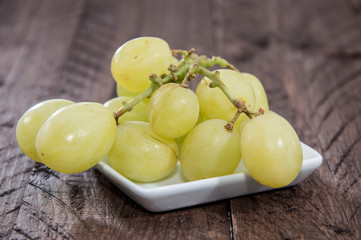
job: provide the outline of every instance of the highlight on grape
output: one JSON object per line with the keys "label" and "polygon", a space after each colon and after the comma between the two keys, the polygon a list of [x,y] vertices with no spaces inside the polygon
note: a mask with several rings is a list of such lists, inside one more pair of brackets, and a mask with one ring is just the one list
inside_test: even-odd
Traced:
{"label": "highlight on grape", "polygon": [[[270,110],[266,93],[260,80],[252,74],[241,72],[223,58],[198,55],[192,50],[172,50],[165,40],[154,37],[140,37],[128,41],[116,50],[111,61],[111,72],[116,84],[118,97],[111,99],[103,104],[92,102],[82,102],[76,103],[63,99],[48,100],[37,104],[24,113],[17,124],[16,136],[19,147],[29,158],[62,173],[76,173],[88,170],[106,157],[114,169],[132,181],[141,182],[154,182],[167,177],[174,169],[179,161],[185,180],[192,181],[232,174],[242,160],[248,172],[257,182],[272,188],[287,186],[296,178],[301,168],[303,159],[300,141],[294,129],[286,119]],[[189,82],[194,80],[197,75],[203,76],[194,93],[189,88]],[[218,70],[210,71],[214,66],[218,66]]]}

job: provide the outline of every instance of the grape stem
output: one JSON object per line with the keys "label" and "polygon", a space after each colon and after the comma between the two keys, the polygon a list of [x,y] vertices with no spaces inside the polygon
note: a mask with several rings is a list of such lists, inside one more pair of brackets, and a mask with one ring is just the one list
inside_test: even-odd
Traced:
{"label": "grape stem", "polygon": [[235,115],[230,122],[225,125],[225,127],[226,129],[231,131],[232,129],[233,131],[234,125],[234,124],[242,112],[242,111],[238,109]]}
{"label": "grape stem", "polygon": [[179,79],[183,80],[185,75],[187,74],[188,70],[190,67],[190,63],[180,63],[181,67],[177,70],[167,75],[163,78],[161,78],[155,74],[151,74],[149,77],[150,82],[151,80],[151,85],[145,90],[135,97],[127,102],[123,102],[123,104],[115,113],[114,111],[114,116],[117,122],[118,122],[119,117],[123,115],[124,113],[132,110],[134,106],[135,106],[140,102],[146,98],[149,98],[155,90],[156,90],[161,86],[167,83],[172,82],[179,82]]}
{"label": "grape stem", "polygon": [[244,101],[235,97],[221,80],[220,78],[220,74],[218,71],[212,72],[207,69],[204,67],[198,65],[198,64],[194,64],[190,67],[189,72],[193,73],[198,73],[210,79],[212,82],[210,87],[217,87],[221,90],[237,109],[237,112],[235,116],[231,121],[230,124],[227,124],[226,127],[228,130],[232,130],[233,128],[234,123],[240,115],[241,113],[245,113],[251,120],[253,118],[253,114],[249,111],[248,110],[246,105]]}
{"label": "grape stem", "polygon": [[135,106],[140,102],[146,98],[150,97],[153,92],[158,88],[156,83],[152,82],[150,86],[145,90],[135,97],[127,102],[125,101],[121,107],[115,112],[114,111],[114,116],[117,123],[118,125],[118,121],[119,117],[123,115],[124,113],[132,110],[134,106]]}
{"label": "grape stem", "polygon": [[250,119],[258,113],[253,113],[249,112],[244,101],[235,97],[220,79],[220,75],[218,71],[212,72],[206,68],[218,65],[224,68],[229,68],[239,72],[239,70],[232,65],[226,60],[220,57],[213,57],[210,59],[204,55],[200,56],[194,53],[194,49],[190,49],[189,51],[183,50],[172,50],[173,57],[179,54],[182,54],[183,58],[177,66],[170,64],[169,69],[170,73],[167,75],[163,75],[160,77],[155,74],[151,74],[149,77],[151,84],[149,87],[134,98],[127,102],[123,102],[123,105],[113,114],[117,122],[118,122],[119,117],[123,115],[124,113],[132,110],[134,106],[146,98],[149,98],[153,92],[163,85],[170,82],[179,83],[183,87],[188,88],[188,82],[193,80],[198,73],[208,78],[212,81],[211,87],[219,87],[226,96],[238,110],[235,116],[226,127],[228,130],[232,130],[234,123],[241,113],[245,113]]}

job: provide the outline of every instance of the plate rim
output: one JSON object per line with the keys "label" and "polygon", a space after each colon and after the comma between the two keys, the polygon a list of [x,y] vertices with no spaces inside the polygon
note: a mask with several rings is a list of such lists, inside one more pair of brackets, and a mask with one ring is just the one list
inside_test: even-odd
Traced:
{"label": "plate rim", "polygon": [[[96,165],[96,168],[101,172],[123,192],[144,208],[154,212],[158,212],[176,209],[200,204],[215,201],[219,199],[194,203],[191,201],[188,203],[181,206],[174,204],[174,206],[169,205],[165,206],[160,206],[162,204],[151,202],[157,200],[162,200],[167,197],[173,197],[177,195],[205,190],[204,186],[224,185],[226,186],[234,184],[237,181],[246,182],[253,178],[246,172],[240,172],[222,176],[198,180],[194,181],[174,183],[162,186],[145,187],[138,184],[147,184],[145,183],[137,183],[128,179],[119,173],[103,160]],[[303,153],[303,161],[299,176],[290,184],[281,188],[270,188],[260,184],[259,189],[251,193],[232,196],[233,197],[237,197],[246,195],[285,188],[296,185],[301,182],[316,170],[322,163],[323,159],[320,153],[306,144],[301,142]],[[305,160],[304,152],[309,152],[310,157]],[[180,169],[179,160],[177,164],[178,172]],[[300,177],[301,172],[303,176]]]}

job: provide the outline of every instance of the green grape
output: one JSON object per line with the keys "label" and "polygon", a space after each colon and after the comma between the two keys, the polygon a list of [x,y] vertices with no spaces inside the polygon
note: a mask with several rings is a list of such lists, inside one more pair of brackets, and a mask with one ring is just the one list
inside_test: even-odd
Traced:
{"label": "green grape", "polygon": [[181,147],[187,135],[187,134],[180,137],[176,138],[175,139],[175,140],[177,144],[179,151],[181,150]]}
{"label": "green grape", "polygon": [[288,121],[279,115],[271,111],[267,111],[264,115],[261,115],[250,120],[245,126],[242,133],[241,140],[242,159],[250,175],[258,182],[269,187],[276,188],[285,186],[291,183],[297,176],[302,166],[303,156],[300,142],[296,133]]}
{"label": "green grape", "polygon": [[[245,117],[239,124],[237,129],[240,135],[241,136],[242,136],[243,130],[246,125],[250,120],[248,117]],[[240,143],[242,147],[242,141]],[[242,138],[240,139],[242,140]]]}
{"label": "green grape", "polygon": [[135,92],[129,91],[126,89],[122,87],[117,83],[116,82],[116,86],[117,96],[121,97],[126,96],[135,97],[141,93],[139,92]]}
{"label": "green grape", "polygon": [[240,138],[238,131],[228,131],[224,126],[228,123],[224,120],[216,119],[212,119],[203,122],[196,126],[187,136],[182,144],[180,156],[180,161],[182,172],[186,179],[190,181],[225,175],[234,173],[241,159]]}
{"label": "green grape", "polygon": [[[137,104],[130,112],[126,112],[121,116],[119,118],[117,123],[121,123],[127,121],[148,121],[148,115],[147,111],[148,107],[147,104],[142,101]],[[122,106],[123,102],[126,102],[132,99],[132,97],[118,97],[110,100],[105,103],[104,106],[105,106],[113,112],[115,112]]]}
{"label": "green grape", "polygon": [[[187,135],[187,134],[184,135],[180,137],[176,138],[175,139],[177,143],[179,151],[180,150],[183,143]],[[205,121],[205,120],[201,114],[199,114],[198,121],[197,119],[196,126],[204,121]]]}
{"label": "green grape", "polygon": [[97,164],[100,160],[104,158],[110,149],[116,137],[116,123],[112,112],[101,104],[97,103],[83,102],[70,105],[57,111],[43,124],[38,133],[35,144],[37,153],[43,163],[53,170],[64,173],[75,173],[87,170]]}
{"label": "green grape", "polygon": [[[126,96],[135,97],[141,93],[142,92],[135,92],[129,91],[126,89],[122,87],[117,83],[116,84],[116,88],[117,96],[121,97],[122,96]],[[177,65],[179,64],[179,60],[177,58],[173,57],[172,56],[170,63],[170,64]],[[142,100],[148,104],[149,102],[149,98]]]}
{"label": "green grape", "polygon": [[196,123],[196,125],[197,125],[209,119],[206,119],[200,112],[198,118],[198,119]]}
{"label": "green grape", "polygon": [[182,136],[189,132],[196,124],[199,116],[199,105],[197,97],[194,92],[189,89],[181,87],[179,84],[169,83],[159,88],[153,95],[150,101],[148,111],[148,118],[154,131],[161,136],[169,138],[177,138]]}
{"label": "green grape", "polygon": [[251,74],[247,73],[242,73],[242,74],[247,81],[251,84],[255,95],[255,105],[254,110],[257,111],[261,108],[264,110],[269,110],[269,106],[267,96],[263,86],[261,82],[258,78]]}
{"label": "green grape", "polygon": [[[131,97],[133,98],[139,95],[142,92],[132,92],[127,90],[123,88],[118,84],[116,84],[117,88],[117,96],[120,97]],[[146,98],[142,100],[147,106],[148,106],[150,99],[151,98]]]}
{"label": "green grape", "polygon": [[152,129],[149,123],[136,121],[130,121],[118,125],[118,127],[116,139],[112,147],[107,156],[108,160],[113,168],[121,174],[134,181],[143,182],[150,182],[159,180],[165,177],[172,172],[175,167],[178,160],[178,148],[175,140],[162,137],[156,134]]}
{"label": "green grape", "polygon": [[[239,123],[238,127],[238,131],[240,135],[241,137],[242,135],[243,130],[246,125],[250,120],[247,116],[246,118],[245,118]],[[267,110],[264,110],[264,113],[269,111],[269,109],[265,109]]]}
{"label": "green grape", "polygon": [[16,137],[18,144],[20,148],[28,157],[37,162],[41,162],[36,152],[35,143],[36,137],[40,128],[47,119],[55,112],[59,109],[74,103],[74,102],[68,100],[62,99],[54,99],[41,102],[32,107],[24,113],[18,122],[16,129]]}
{"label": "green grape", "polygon": [[[211,80],[205,77],[200,82],[197,87],[196,92],[199,102],[200,106],[200,110],[203,116],[207,119],[223,119],[229,121],[233,118],[237,110],[236,108],[219,88],[210,88]],[[233,70],[225,69],[221,69],[217,71],[219,71],[221,80],[236,98],[244,100],[246,104],[249,111],[253,111],[255,104],[255,96],[251,84],[244,78],[242,74]],[[235,126],[239,127],[238,126],[239,122],[247,116],[243,112],[236,121]]]}
{"label": "green grape", "polygon": [[175,57],[172,57],[170,61],[170,64],[172,64],[176,66],[179,64],[179,60]]}
{"label": "green grape", "polygon": [[141,37],[139,38],[133,39],[123,44],[115,53],[111,62],[111,70],[114,80],[123,88],[132,92],[141,92],[150,86],[149,74],[155,73],[159,76],[165,73],[168,73],[168,68],[172,62],[174,62],[169,46],[165,41],[159,38],[151,37]]}
{"label": "green grape", "polygon": [[241,137],[242,135],[243,130],[246,125],[246,124],[251,120],[247,117],[243,119],[240,123],[238,127],[238,130]]}

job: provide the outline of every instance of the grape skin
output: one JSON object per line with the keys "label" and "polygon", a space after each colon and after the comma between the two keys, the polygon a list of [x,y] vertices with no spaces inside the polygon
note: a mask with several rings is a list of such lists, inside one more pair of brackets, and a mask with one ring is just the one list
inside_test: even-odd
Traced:
{"label": "grape skin", "polygon": [[226,130],[224,126],[228,123],[224,120],[216,119],[212,119],[203,122],[196,126],[187,136],[182,144],[180,156],[180,162],[183,175],[188,181],[192,181],[207,178],[221,176],[234,173],[241,159],[240,138],[238,131],[232,131]]}
{"label": "grape skin", "polygon": [[182,136],[189,132],[196,124],[199,116],[199,105],[197,97],[194,92],[187,88],[182,88],[179,84],[169,83],[159,88],[153,95],[150,101],[148,111],[148,118],[154,131],[161,136],[169,138],[177,138]]}
{"label": "grape skin", "polygon": [[122,97],[122,96],[126,96],[135,97],[141,93],[139,92],[135,92],[129,91],[126,89],[122,87],[117,83],[116,84],[116,88],[117,96]]}
{"label": "grape skin", "polygon": [[243,77],[250,83],[253,89],[255,96],[255,104],[254,110],[257,111],[261,108],[264,110],[269,110],[269,106],[267,96],[263,86],[260,80],[255,76],[251,74],[247,73],[242,73]]}
{"label": "grape skin", "polygon": [[40,128],[47,119],[55,112],[61,108],[68,106],[75,102],[63,99],[51,99],[39,103],[32,107],[24,113],[18,122],[16,129],[16,138],[19,146],[22,151],[31,159],[38,162],[41,162],[36,152],[35,143],[36,137]]}
{"label": "grape skin", "polygon": [[65,173],[75,173],[85,171],[97,164],[100,160],[104,158],[114,142],[116,134],[116,123],[112,112],[101,104],[97,103],[84,102],[77,103],[61,109],[56,112],[43,124],[38,133],[36,140],[36,150],[41,161],[50,168],[58,172]]}
{"label": "grape skin", "polygon": [[[142,92],[132,92],[127,90],[123,88],[118,84],[116,84],[116,88],[118,98],[119,97],[132,97],[129,100],[136,97],[137,96]],[[143,102],[148,106],[150,99],[151,98],[145,98],[141,101]]]}
{"label": "grape skin", "polygon": [[[255,104],[254,111],[258,111],[261,107],[264,111],[268,111],[269,109],[268,99],[265,91],[263,86],[261,82],[258,78],[251,74],[247,73],[242,73],[242,74],[247,81],[251,84],[255,95]],[[241,136],[244,128],[246,125],[250,120],[248,117],[244,117],[239,123],[237,128]]]}
{"label": "grape skin", "polygon": [[271,111],[267,111],[265,114],[251,119],[245,126],[242,133],[241,140],[242,159],[250,175],[258,182],[269,187],[276,188],[283,187],[291,183],[297,176],[302,166],[303,156],[300,142],[296,133],[288,121],[279,115]]}
{"label": "grape skin", "polygon": [[[146,103],[142,101],[137,104],[130,112],[126,112],[121,116],[118,119],[118,123],[121,123],[127,121],[148,121],[148,107]],[[114,98],[106,102],[104,105],[106,107],[112,111],[115,112],[122,106],[123,102],[125,102],[129,101],[134,98],[130,97],[122,96],[124,97],[120,97]]]}
{"label": "grape skin", "polygon": [[[211,83],[211,80],[205,77],[199,83],[196,90],[196,94],[199,100],[201,114],[207,119],[223,119],[229,121],[231,120],[237,111],[237,109],[230,101],[225,95],[219,87],[213,88],[209,87]],[[244,78],[242,74],[233,70],[225,69],[221,69],[219,71],[221,80],[236,98],[244,100],[246,104],[249,111],[251,111],[254,109],[255,101],[255,96],[251,84]],[[234,125],[238,127],[239,122],[247,116],[243,112],[237,120],[238,121]]]}
{"label": "grape skin", "polygon": [[139,37],[131,40],[125,43],[119,48],[117,50],[113,56],[111,63],[111,70],[114,80],[123,88],[132,92],[141,92],[150,86],[149,75],[154,73],[160,76],[165,73],[168,73],[168,68],[174,60],[167,42],[159,38],[153,37]]}
{"label": "grape skin", "polygon": [[[126,89],[122,87],[117,83],[116,84],[116,88],[117,96],[121,97],[122,96],[126,96],[135,97],[141,93],[142,92],[137,92],[129,91]],[[170,63],[170,64],[177,65],[179,64],[179,60],[177,58],[173,57],[172,56]],[[145,98],[143,101],[148,104],[149,102],[149,98]]]}
{"label": "grape skin", "polygon": [[134,181],[143,182],[151,182],[159,180],[170,174],[174,169],[178,160],[179,153],[177,144],[174,139],[165,138],[160,136],[153,131],[149,123],[136,121],[129,121],[118,125],[117,136],[115,141],[107,156],[109,162],[114,169],[126,177]]}

